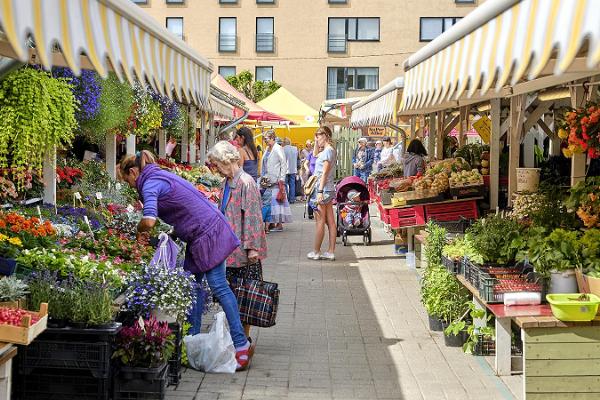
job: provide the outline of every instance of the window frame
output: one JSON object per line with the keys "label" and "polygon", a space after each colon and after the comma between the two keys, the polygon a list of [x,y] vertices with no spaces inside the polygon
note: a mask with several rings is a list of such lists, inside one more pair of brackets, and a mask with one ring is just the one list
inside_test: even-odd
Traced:
{"label": "window frame", "polygon": [[[464,17],[420,17],[419,22],[419,42],[430,42],[439,36],[444,33]],[[423,29],[422,30],[423,24],[423,20],[440,20],[442,23],[442,32],[437,36],[431,39],[423,39],[422,33]],[[446,27],[446,19],[452,19],[453,23],[450,27]]]}
{"label": "window frame", "polygon": [[224,5],[233,4],[238,4],[239,2],[239,0],[219,0],[219,4],[226,4]]}
{"label": "window frame", "polygon": [[134,4],[139,5],[148,5],[149,0],[131,0]]}
{"label": "window frame", "polygon": [[[352,91],[353,92],[373,92],[380,89],[380,67],[365,67],[361,66],[351,67],[331,67],[327,66],[327,91],[326,96],[329,100],[329,87],[334,85],[329,83],[330,71],[332,69],[336,69],[336,80],[335,84],[336,88],[336,94],[339,90],[338,87],[343,84],[338,83],[337,81],[339,70],[342,69],[344,78],[343,88],[344,92]],[[357,76],[358,78],[357,71],[358,69],[371,69],[377,71],[377,84],[375,89],[356,89]],[[353,71],[352,78],[352,86],[349,85],[349,81],[350,71]]]}
{"label": "window frame", "polygon": [[258,78],[258,70],[259,68],[263,68],[270,69],[271,71],[271,79],[270,81],[260,80],[262,82],[270,82],[274,81],[274,67],[272,66],[255,66],[255,73],[254,75],[255,81],[259,81]]}
{"label": "window frame", "polygon": [[256,0],[256,4],[260,5],[263,4],[276,4],[276,1],[278,0]]}
{"label": "window frame", "polygon": [[165,3],[168,5],[185,5],[186,1],[187,0],[165,0]]}
{"label": "window frame", "polygon": [[[218,46],[218,51],[221,53],[233,53],[237,52],[238,49],[237,44],[237,17],[219,17]],[[221,36],[222,38],[221,28],[222,30],[222,20],[226,20],[227,19],[231,19],[235,21],[234,45],[234,50],[223,50],[221,45],[222,43]]]}
{"label": "window frame", "polygon": [[[255,22],[255,53],[275,53],[275,26],[274,17],[256,17]],[[270,19],[271,21],[272,32],[270,33],[272,36],[272,45],[271,49],[263,50],[259,50],[258,36],[259,34],[258,30],[259,20],[267,20]],[[263,34],[270,34],[268,33],[260,33]]]}
{"label": "window frame", "polygon": [[[381,17],[328,17],[328,51],[330,47],[329,44],[329,39],[331,36],[331,20],[344,20],[345,28],[345,40],[348,42],[381,42]],[[360,23],[358,22],[361,20],[376,20],[377,22],[378,33],[376,39],[359,39],[358,36]],[[355,33],[354,31],[355,38],[351,38],[349,28],[350,30],[350,20],[356,21],[355,24]]]}
{"label": "window frame", "polygon": [[468,5],[475,4],[476,2],[476,0],[454,0],[455,4],[464,4]]}
{"label": "window frame", "polygon": [[[185,40],[184,18],[185,17],[175,17],[171,16],[169,17],[165,17],[165,26],[167,30],[176,36],[177,36],[182,40]],[[169,29],[169,20],[181,20],[181,36],[179,37],[179,35]]]}
{"label": "window frame", "polygon": [[348,0],[328,0],[328,4],[334,4],[332,5],[341,4],[347,4],[348,2]]}
{"label": "window frame", "polygon": [[237,68],[236,66],[222,65],[223,66],[218,66],[218,71],[219,75],[224,76],[222,77],[227,78],[222,74],[221,73],[221,68],[232,68],[234,72],[233,75],[229,75],[232,76],[238,75],[237,74]]}

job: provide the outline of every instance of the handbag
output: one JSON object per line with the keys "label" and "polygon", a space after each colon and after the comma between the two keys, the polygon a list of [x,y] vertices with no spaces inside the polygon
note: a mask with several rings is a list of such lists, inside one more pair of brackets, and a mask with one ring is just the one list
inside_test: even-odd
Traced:
{"label": "handbag", "polygon": [[246,278],[233,278],[230,283],[230,286],[237,299],[241,322],[250,325],[260,327],[270,327],[275,325],[280,291],[277,283],[274,283]]}
{"label": "handbag", "polygon": [[305,183],[303,187],[304,193],[307,197],[311,195],[318,180],[318,176],[316,175],[311,175]]}
{"label": "handbag", "polygon": [[285,202],[286,198],[286,190],[284,182],[280,181],[278,183],[278,188],[279,190],[276,197],[277,202],[281,203]]}

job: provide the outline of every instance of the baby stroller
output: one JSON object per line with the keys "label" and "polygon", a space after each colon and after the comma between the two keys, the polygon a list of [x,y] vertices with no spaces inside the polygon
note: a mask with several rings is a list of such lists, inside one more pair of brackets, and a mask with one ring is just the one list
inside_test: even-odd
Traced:
{"label": "baby stroller", "polygon": [[[342,237],[343,246],[348,246],[348,236],[362,236],[364,245],[370,245],[372,238],[369,209],[369,204],[370,198],[368,189],[365,183],[359,177],[351,176],[343,179],[339,182],[336,188],[337,218],[337,235]],[[358,226],[350,225],[342,216],[342,212],[347,204],[359,206],[362,219],[362,223]],[[360,202],[348,202],[348,193],[353,190],[360,194]]]}

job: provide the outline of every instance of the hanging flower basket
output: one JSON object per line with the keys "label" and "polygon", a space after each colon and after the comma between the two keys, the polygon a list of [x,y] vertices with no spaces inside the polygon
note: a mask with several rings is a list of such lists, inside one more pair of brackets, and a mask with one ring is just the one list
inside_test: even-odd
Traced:
{"label": "hanging flower basket", "polygon": [[567,142],[568,146],[563,149],[563,154],[567,157],[571,157],[575,154],[585,154],[592,159],[600,157],[600,106],[595,103],[589,103],[584,107],[575,109],[571,109],[565,113],[564,121],[561,128],[558,132],[558,136]]}

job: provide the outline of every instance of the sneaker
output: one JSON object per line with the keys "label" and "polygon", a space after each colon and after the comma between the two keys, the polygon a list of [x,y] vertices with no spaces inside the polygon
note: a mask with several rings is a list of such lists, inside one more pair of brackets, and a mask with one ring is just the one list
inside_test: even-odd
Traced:
{"label": "sneaker", "polygon": [[333,261],[335,260],[335,256],[334,253],[324,252],[321,256],[320,258],[326,260]]}
{"label": "sneaker", "polygon": [[269,230],[272,232],[283,232],[283,228],[281,227],[276,227]]}
{"label": "sneaker", "polygon": [[310,259],[314,260],[318,260],[322,257],[321,256],[319,253],[312,251],[311,252],[307,254],[307,258]]}

